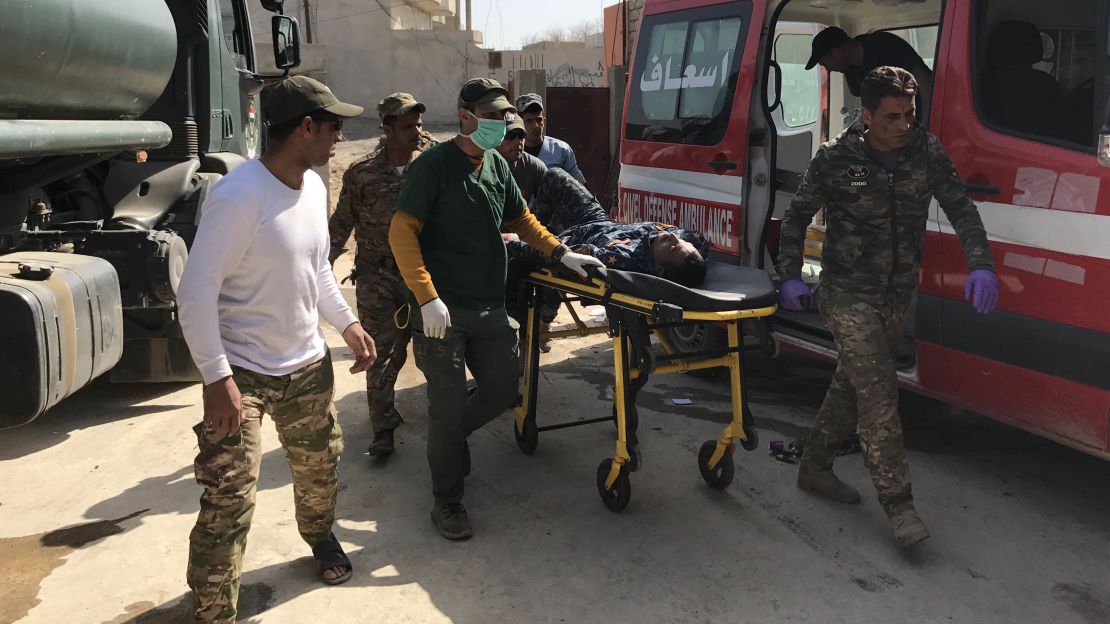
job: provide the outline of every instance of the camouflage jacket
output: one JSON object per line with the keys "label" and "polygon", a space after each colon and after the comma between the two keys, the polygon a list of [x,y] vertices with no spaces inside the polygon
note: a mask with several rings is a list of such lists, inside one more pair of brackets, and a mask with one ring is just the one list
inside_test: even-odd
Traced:
{"label": "camouflage jacket", "polygon": [[974,204],[967,195],[953,165],[938,139],[919,126],[901,152],[893,172],[888,172],[867,150],[860,125],[851,127],[834,140],[821,146],[810,164],[785,215],[779,242],[778,269],[783,280],[800,278],[803,265],[803,247],[806,229],[817,210],[825,208],[826,230],[822,256],[822,278],[861,295],[877,295],[892,290],[911,290],[918,285],[918,271],[923,251],[923,240],[931,199],[935,197],[946,214],[962,244],[971,270],[994,267],[983,224]]}
{"label": "camouflage jacket", "polygon": [[[702,234],[655,222],[644,222],[628,224],[606,220],[577,225],[564,230],[557,238],[575,252],[590,255],[600,260],[609,268],[656,275],[653,248],[654,242],[660,232],[669,232],[694,245],[703,257],[708,257],[708,242]],[[512,241],[508,244],[510,260],[522,259],[538,263],[550,262],[549,258],[519,241]]]}
{"label": "camouflage jacket", "polygon": [[[353,229],[357,247],[355,264],[356,272],[363,273],[381,267],[382,258],[393,258],[387,238],[395,204],[404,180],[390,161],[383,141],[379,143],[369,157],[350,166],[343,176],[343,183],[336,209],[329,221],[330,249],[329,258],[332,262],[346,251],[345,245]],[[422,152],[438,142],[425,131],[417,150]],[[397,273],[391,264],[390,272]]]}

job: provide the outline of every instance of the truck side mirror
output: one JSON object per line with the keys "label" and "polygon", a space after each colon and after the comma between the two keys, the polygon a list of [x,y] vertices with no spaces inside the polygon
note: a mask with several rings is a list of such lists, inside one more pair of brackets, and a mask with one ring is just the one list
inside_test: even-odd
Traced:
{"label": "truck side mirror", "polygon": [[298,25],[296,19],[288,16],[273,16],[271,22],[275,65],[278,69],[285,70],[298,66],[300,62],[300,46]]}
{"label": "truck side mirror", "polygon": [[283,4],[284,0],[261,0],[261,3],[264,9],[268,11],[279,15],[283,14]]}

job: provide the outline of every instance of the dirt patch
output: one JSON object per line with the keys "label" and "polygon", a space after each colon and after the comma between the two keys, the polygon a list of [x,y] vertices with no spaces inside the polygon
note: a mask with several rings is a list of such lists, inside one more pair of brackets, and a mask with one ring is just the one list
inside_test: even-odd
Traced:
{"label": "dirt patch", "polygon": [[1054,586],[1052,590],[1053,597],[1057,600],[1066,604],[1071,611],[1091,624],[1110,622],[1110,595],[1099,591],[1089,583],[1061,583]]}
{"label": "dirt patch", "polygon": [[145,513],[150,509],[144,509],[117,519],[92,522],[35,535],[10,538],[0,538],[0,556],[4,561],[4,565],[0,570],[0,586],[5,589],[6,597],[0,604],[0,622],[14,622],[24,617],[40,602],[38,595],[42,582],[57,568],[64,564],[65,557],[77,549],[103,538],[118,534],[125,530],[119,524]]}

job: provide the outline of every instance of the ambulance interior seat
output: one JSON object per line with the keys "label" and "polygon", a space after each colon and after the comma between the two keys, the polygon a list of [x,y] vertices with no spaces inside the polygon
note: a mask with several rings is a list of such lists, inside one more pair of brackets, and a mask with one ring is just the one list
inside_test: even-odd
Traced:
{"label": "ambulance interior seat", "polygon": [[1064,109],[1065,103],[1061,89],[1054,77],[1032,66],[1043,60],[1043,45],[1040,33],[1034,24],[1024,21],[1007,20],[999,22],[993,29],[989,37],[985,65],[981,78],[983,100],[986,114],[991,120],[1007,129],[1048,137],[1066,138],[1067,132]]}

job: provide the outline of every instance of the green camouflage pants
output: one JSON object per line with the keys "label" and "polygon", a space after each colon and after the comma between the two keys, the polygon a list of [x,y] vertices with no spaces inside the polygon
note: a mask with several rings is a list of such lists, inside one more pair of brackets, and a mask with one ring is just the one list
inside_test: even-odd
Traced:
{"label": "green camouflage pants", "polygon": [[200,450],[195,461],[195,478],[204,489],[199,516],[190,536],[187,580],[194,593],[194,617],[197,622],[234,623],[244,549],[253,514],[261,457],[261,421],[264,413],[272,416],[292,473],[296,519],[301,536],[311,547],[330,535],[336,501],[339,459],[343,449],[342,436],[333,401],[334,381],[330,355],[289,375],[271,377],[233,366],[233,377],[241,393],[244,421],[239,431],[223,439],[214,439],[202,423],[194,427]]}
{"label": "green camouflage pants", "polygon": [[405,287],[399,276],[394,279],[379,272],[367,273],[360,271],[356,284],[356,295],[359,319],[364,328],[374,339],[378,357],[366,374],[367,398],[371,424],[375,433],[396,428],[402,421],[395,407],[395,384],[399,372],[407,360],[407,350],[412,334],[409,324],[403,329],[398,328],[394,316],[404,324],[407,318]]}
{"label": "green camouflage pants", "polygon": [[822,281],[817,296],[822,316],[834,336],[839,358],[835,373],[812,430],[805,444],[804,460],[821,468],[831,467],[836,450],[846,436],[854,430],[858,432],[866,466],[869,470],[880,502],[889,513],[896,506],[912,502],[909,468],[904,452],[902,427],[898,409],[899,394],[896,374],[895,359],[903,334],[910,296],[906,291],[881,297],[863,298]]}

